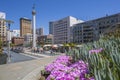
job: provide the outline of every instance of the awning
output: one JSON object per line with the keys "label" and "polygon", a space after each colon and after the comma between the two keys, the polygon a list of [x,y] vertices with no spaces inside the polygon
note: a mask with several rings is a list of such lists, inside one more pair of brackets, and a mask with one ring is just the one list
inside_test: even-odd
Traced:
{"label": "awning", "polygon": [[49,47],[53,45],[51,45],[45,45],[42,47]]}
{"label": "awning", "polygon": [[52,45],[53,48],[57,48],[59,46],[56,45]]}

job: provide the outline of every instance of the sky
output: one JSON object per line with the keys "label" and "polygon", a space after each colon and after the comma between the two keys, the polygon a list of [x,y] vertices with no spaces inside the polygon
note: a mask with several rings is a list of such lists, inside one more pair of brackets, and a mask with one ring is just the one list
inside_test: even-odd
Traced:
{"label": "sky", "polygon": [[78,19],[86,21],[91,20],[102,17],[106,16],[106,14],[108,15],[117,14],[115,13],[120,13],[120,0],[0,0],[0,12],[5,12],[6,14],[6,19],[14,21],[14,24],[11,25],[11,30],[16,29],[20,29],[20,23],[19,19],[22,17],[26,17],[27,18],[32,19],[32,7],[34,3],[37,15],[36,13],[36,27],[38,28],[43,27],[44,29],[44,34],[49,34],[49,22],[52,21],[58,20],[68,16],[72,16],[78,18]]}

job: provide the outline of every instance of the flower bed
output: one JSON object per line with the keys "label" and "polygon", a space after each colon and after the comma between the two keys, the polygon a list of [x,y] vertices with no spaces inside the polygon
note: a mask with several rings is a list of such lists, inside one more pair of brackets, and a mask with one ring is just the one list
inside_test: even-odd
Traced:
{"label": "flower bed", "polygon": [[52,63],[46,66],[44,71],[41,72],[41,75],[45,77],[44,79],[49,80],[94,80],[94,77],[90,76],[88,68],[88,64],[81,60],[78,61],[73,63],[72,58],[69,56],[63,55],[65,56],[60,56]]}

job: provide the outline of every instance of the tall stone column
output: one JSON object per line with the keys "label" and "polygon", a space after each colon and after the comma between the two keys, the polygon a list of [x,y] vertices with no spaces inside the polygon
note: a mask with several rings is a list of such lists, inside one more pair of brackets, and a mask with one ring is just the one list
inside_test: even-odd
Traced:
{"label": "tall stone column", "polygon": [[33,34],[33,46],[31,47],[36,48],[36,14],[35,7],[33,5],[32,16],[32,22]]}

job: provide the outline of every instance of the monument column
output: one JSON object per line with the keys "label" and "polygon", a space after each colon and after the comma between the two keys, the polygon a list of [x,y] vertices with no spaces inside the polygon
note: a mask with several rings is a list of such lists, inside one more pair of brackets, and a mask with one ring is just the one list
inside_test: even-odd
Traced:
{"label": "monument column", "polygon": [[33,6],[32,15],[32,22],[33,34],[33,43],[32,47],[35,48],[36,48],[36,15],[35,6]]}

